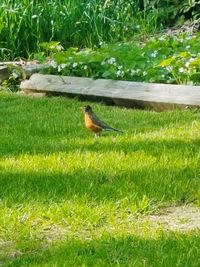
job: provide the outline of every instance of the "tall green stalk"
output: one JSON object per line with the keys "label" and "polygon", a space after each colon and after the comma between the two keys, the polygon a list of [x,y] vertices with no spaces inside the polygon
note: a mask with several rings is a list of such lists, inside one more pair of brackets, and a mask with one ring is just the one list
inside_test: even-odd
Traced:
{"label": "tall green stalk", "polygon": [[145,34],[151,33],[159,29],[162,21],[168,16],[169,5],[173,8],[174,2],[156,0],[152,1],[110,0],[14,0],[2,0],[0,6],[0,59],[20,57],[28,57],[31,53],[40,51],[40,43],[51,41],[60,41],[65,48],[72,46],[81,47],[93,47],[103,41],[110,42],[123,41],[129,39],[136,33]]}

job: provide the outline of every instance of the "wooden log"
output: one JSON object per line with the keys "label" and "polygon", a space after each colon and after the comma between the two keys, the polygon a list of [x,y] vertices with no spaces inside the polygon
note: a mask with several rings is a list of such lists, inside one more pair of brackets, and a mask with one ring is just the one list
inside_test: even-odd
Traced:
{"label": "wooden log", "polygon": [[188,107],[186,106],[200,107],[200,86],[173,85],[169,84],[143,83],[127,81],[120,81],[105,79],[99,79],[95,80],[91,78],[86,78],[63,76],[35,74],[33,74],[30,79],[22,82],[20,88],[25,92],[45,92],[49,94],[66,94],[72,96],[79,96],[84,99],[104,100],[117,105],[129,107],[136,107],[149,108],[157,111],[161,111],[167,109]]}
{"label": "wooden log", "polygon": [[48,65],[47,63],[45,64],[36,64],[30,65],[32,64],[28,65],[23,65],[22,68],[27,78],[29,78],[32,74],[37,73],[45,69],[49,69],[51,67],[49,63]]}

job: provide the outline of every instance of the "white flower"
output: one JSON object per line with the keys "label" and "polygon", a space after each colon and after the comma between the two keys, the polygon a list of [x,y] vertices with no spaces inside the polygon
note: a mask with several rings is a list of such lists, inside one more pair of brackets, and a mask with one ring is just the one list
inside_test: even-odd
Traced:
{"label": "white flower", "polygon": [[185,39],[188,40],[192,39],[192,37],[193,36],[189,35],[188,36],[187,35]]}
{"label": "white flower", "polygon": [[190,62],[188,60],[185,64],[186,67],[188,68],[190,64]]}
{"label": "white flower", "polygon": [[57,45],[52,45],[51,44],[50,49],[57,49],[55,50],[60,51],[64,50],[63,46],[59,44]]}
{"label": "white flower", "polygon": [[173,70],[172,66],[168,66],[166,67],[167,71],[171,72]]}
{"label": "white flower", "polygon": [[56,63],[53,59],[50,63],[50,64],[53,68],[57,68],[58,64],[57,66],[57,61]]}
{"label": "white flower", "polygon": [[78,64],[75,62],[74,62],[72,66],[74,68],[76,68]]}
{"label": "white flower", "polygon": [[116,76],[119,77],[121,75],[121,71],[119,70],[116,72]]}
{"label": "white flower", "polygon": [[131,74],[130,72],[131,76],[134,76],[136,73],[137,72],[133,69],[131,69]]}
{"label": "white flower", "polygon": [[131,72],[131,76],[136,75],[134,74],[138,74],[142,71],[140,69],[136,69],[135,71],[135,69],[131,69],[130,72]]}
{"label": "white flower", "polygon": [[56,51],[60,51],[64,50],[63,46],[61,45],[57,45],[55,48],[58,50]]}
{"label": "white flower", "polygon": [[59,65],[58,66],[58,72],[61,72],[63,68],[64,69],[67,65],[68,64],[63,63]]}
{"label": "white flower", "polygon": [[67,65],[68,64],[63,63],[60,65],[63,70]]}
{"label": "white flower", "polygon": [[194,58],[190,58],[189,61],[189,62],[193,62],[195,59]]}
{"label": "white flower", "polygon": [[122,65],[119,65],[118,67],[118,71],[119,70],[123,68]]}
{"label": "white flower", "polygon": [[186,70],[182,67],[180,69],[179,67],[179,72],[182,73]]}
{"label": "white flower", "polygon": [[155,58],[157,56],[158,52],[157,50],[154,50],[152,54],[151,52],[151,57]]}
{"label": "white flower", "polygon": [[85,70],[88,68],[87,65],[84,65],[83,68]]}
{"label": "white flower", "polygon": [[136,72],[138,75],[141,71],[141,69],[137,69]]}
{"label": "white flower", "polygon": [[115,63],[116,59],[113,57],[112,57],[106,61],[108,62],[106,63],[113,65],[111,64]]}
{"label": "white flower", "polygon": [[116,72],[116,76],[119,77],[123,77],[124,75],[124,71],[119,70]]}
{"label": "white flower", "polygon": [[159,39],[159,41],[164,41],[165,39],[162,35]]}
{"label": "white flower", "polygon": [[61,72],[62,68],[61,69],[61,65],[58,65],[58,72]]}
{"label": "white flower", "polygon": [[143,71],[143,75],[146,76],[147,74],[147,72],[145,71]]}

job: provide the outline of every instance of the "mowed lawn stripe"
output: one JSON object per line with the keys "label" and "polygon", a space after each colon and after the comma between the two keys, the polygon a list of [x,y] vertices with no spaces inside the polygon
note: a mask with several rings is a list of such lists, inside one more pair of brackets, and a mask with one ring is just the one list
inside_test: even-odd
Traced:
{"label": "mowed lawn stripe", "polygon": [[[10,263],[14,266],[37,266],[37,264],[53,266],[79,266],[83,265],[88,266],[104,266],[146,266],[140,262],[146,261],[147,266],[157,266],[159,257],[162,266],[173,266],[180,262],[179,266],[198,266],[194,260],[197,254],[198,240],[197,232],[183,234],[171,232],[167,234],[163,227],[154,227],[146,222],[133,219],[151,213],[157,213],[160,207],[167,205],[180,205],[189,203],[199,206],[199,200],[200,154],[199,150],[200,114],[197,110],[177,110],[160,113],[107,106],[102,104],[81,102],[75,99],[59,98],[34,98],[4,93],[0,93],[0,148],[0,244],[1,248],[0,261]],[[98,115],[109,124],[124,131],[124,134],[110,133],[103,133],[101,137],[96,138],[84,127],[83,116],[79,108],[89,103]],[[172,252],[171,247],[174,243],[177,253],[165,260]],[[149,253],[145,254],[142,249],[143,245]],[[158,257],[149,256],[157,253]],[[135,258],[131,258],[134,251]],[[16,259],[11,258],[14,253]]]}

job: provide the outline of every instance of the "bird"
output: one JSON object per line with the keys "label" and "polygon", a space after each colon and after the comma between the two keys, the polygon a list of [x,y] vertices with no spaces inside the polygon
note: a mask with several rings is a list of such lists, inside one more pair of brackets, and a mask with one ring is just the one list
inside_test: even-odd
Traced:
{"label": "bird", "polygon": [[96,114],[93,111],[91,106],[87,105],[88,106],[83,107],[84,114],[85,126],[90,130],[95,133],[95,136],[99,136],[99,133],[104,130],[105,131],[115,131],[120,133],[124,133],[123,132],[117,129],[111,127],[107,124],[98,118]]}

